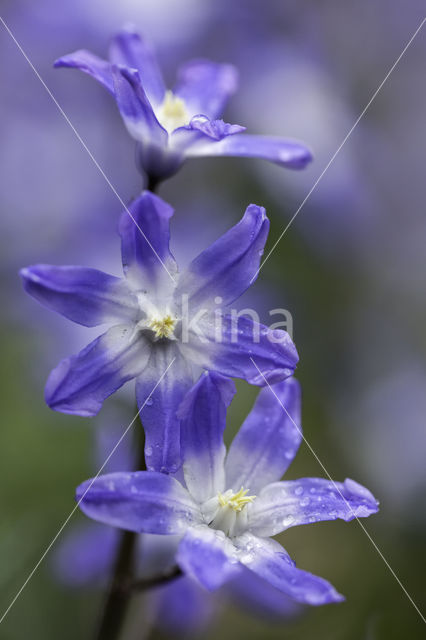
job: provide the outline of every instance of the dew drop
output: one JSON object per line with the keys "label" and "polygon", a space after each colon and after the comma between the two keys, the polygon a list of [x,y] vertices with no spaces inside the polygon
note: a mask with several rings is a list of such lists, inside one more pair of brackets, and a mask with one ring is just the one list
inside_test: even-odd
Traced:
{"label": "dew drop", "polygon": [[290,515],[289,515],[285,517],[282,522],[283,526],[287,527],[294,523],[294,516]]}

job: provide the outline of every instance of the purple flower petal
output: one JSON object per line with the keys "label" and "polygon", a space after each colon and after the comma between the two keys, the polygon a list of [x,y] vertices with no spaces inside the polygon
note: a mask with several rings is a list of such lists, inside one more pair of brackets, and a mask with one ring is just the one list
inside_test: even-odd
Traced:
{"label": "purple flower petal", "polygon": [[138,308],[137,299],[133,295],[125,281],[95,269],[72,266],[35,265],[21,270],[24,287],[27,292],[45,306],[63,315],[76,323],[91,327],[107,322],[113,323],[136,320]]}
{"label": "purple flower petal", "polygon": [[277,137],[259,136],[243,133],[238,135],[230,135],[216,142],[199,139],[194,144],[187,148],[185,153],[189,157],[217,156],[252,157],[264,159],[284,167],[295,169],[303,169],[312,159],[312,155],[309,149],[303,144],[299,142]]}
{"label": "purple flower petal", "polygon": [[251,384],[262,386],[279,382],[293,374],[298,360],[296,349],[288,334],[280,330],[270,330],[266,327],[245,316],[235,317],[231,315],[222,316],[219,323],[218,317],[211,314],[206,317],[201,318],[197,324],[197,331],[193,329],[190,333],[190,344],[181,346],[184,352],[201,366],[208,370],[212,370],[228,377],[235,377],[245,379]]}
{"label": "purple flower petal", "polygon": [[[138,451],[131,437],[121,439],[123,431],[133,416],[131,414],[133,407],[130,412],[118,403],[116,405],[110,406],[107,415],[103,417],[95,427],[93,434],[92,458],[96,469],[102,468],[102,473],[110,473],[127,469],[135,470],[139,460]],[[120,440],[119,446],[116,446]]]}
{"label": "purple flower petal", "polygon": [[187,105],[188,111],[193,114],[203,114],[213,119],[222,113],[230,96],[237,90],[238,76],[236,69],[232,65],[215,63],[205,60],[195,60],[187,63],[179,69],[178,80],[174,93],[183,99]]}
{"label": "purple flower petal", "polygon": [[193,383],[192,373],[186,361],[180,352],[176,343],[172,341],[167,341],[163,343],[159,342],[153,347],[148,365],[138,379],[136,386],[136,396],[146,437],[145,446],[145,453],[147,468],[151,470],[173,473],[177,471],[181,465],[180,436],[180,422],[176,414],[181,401]]}
{"label": "purple flower petal", "polygon": [[114,95],[114,87],[111,69],[111,64],[86,50],[79,50],[75,52],[64,56],[55,61],[54,66],[57,68],[61,67],[78,69],[86,73],[102,84],[108,91]]}
{"label": "purple flower petal", "polygon": [[123,212],[120,219],[119,228],[121,243],[123,267],[126,277],[134,287],[146,292],[149,288],[150,300],[155,304],[156,294],[164,297],[165,289],[170,289],[174,284],[174,278],[177,272],[177,266],[169,248],[170,230],[170,219],[174,212],[170,206],[160,198],[146,190],[145,192],[129,205],[128,210]]}
{"label": "purple flower petal", "polygon": [[128,29],[120,32],[113,38],[110,49],[110,59],[113,64],[125,66],[138,71],[142,85],[151,103],[160,104],[164,98],[165,88],[163,78],[154,53],[151,48],[143,38],[137,33]]}
{"label": "purple flower petal", "polygon": [[246,130],[246,127],[240,125],[227,123],[222,120],[211,120],[205,116],[197,115],[192,118],[188,126],[188,130],[197,131],[212,139],[217,141],[234,134],[241,133]]}
{"label": "purple flower petal", "polygon": [[187,270],[180,278],[176,294],[179,299],[184,295],[188,296],[191,311],[203,306],[210,308],[215,304],[215,297],[219,295],[222,299],[221,304],[228,305],[236,299],[250,286],[252,278],[256,275],[269,229],[269,221],[263,208],[255,205],[250,205],[239,223],[233,227],[191,262]]}
{"label": "purple flower petal", "polygon": [[115,96],[120,113],[131,136],[141,142],[154,143],[160,146],[167,145],[168,135],[165,129],[161,126],[156,117],[142,86],[138,71],[124,67],[118,67],[113,64],[112,69]]}
{"label": "purple flower petal", "polygon": [[378,511],[378,503],[372,494],[365,488],[352,480],[348,479],[343,483],[337,483],[321,478],[304,478],[298,480],[277,482],[265,487],[257,497],[251,506],[248,523],[249,528],[254,534],[262,536],[273,536],[290,527],[322,521],[340,519],[349,521],[355,518],[366,517]]}
{"label": "purple flower petal", "polygon": [[78,354],[64,360],[51,372],[46,385],[45,394],[46,402],[52,409],[66,413],[84,416],[93,416],[99,411],[105,399],[123,385],[127,381],[137,377],[145,367],[148,361],[150,353],[149,343],[139,334],[135,334],[133,325],[116,325],[92,342]]}
{"label": "purple flower petal", "polygon": [[143,471],[130,473],[124,472],[108,474],[86,481],[77,488],[76,499],[82,511],[91,518],[105,524],[136,532],[167,535],[183,534],[191,524],[201,523],[201,515],[198,508],[185,488],[174,477],[155,472]]}
{"label": "purple flower petal", "polygon": [[211,596],[196,582],[190,578],[184,576],[147,594],[149,611],[156,610],[156,626],[169,636],[173,638],[195,634],[205,630],[212,619],[216,608],[216,604]]}
{"label": "purple flower petal", "polygon": [[281,478],[294,458],[300,445],[302,438],[300,423],[300,385],[293,377],[273,386],[273,390],[268,387],[261,390],[254,406],[235,437],[228,452],[226,463],[226,486],[237,491],[242,487],[249,489],[249,493],[258,493],[264,486]]}
{"label": "purple flower petal", "polygon": [[107,578],[109,572],[112,567],[119,538],[119,532],[115,529],[92,522],[85,522],[85,526],[70,531],[61,542],[53,557],[54,569],[60,581],[73,587],[81,587],[89,583]]}
{"label": "purple flower petal", "polygon": [[339,602],[344,599],[329,582],[319,577],[297,568],[286,551],[279,543],[271,539],[263,539],[249,534],[245,534],[235,540],[235,545],[240,550],[239,559],[246,567],[278,589],[298,602],[314,605],[321,605],[334,602]]}
{"label": "purple flower petal", "polygon": [[197,526],[189,529],[180,543],[177,554],[177,563],[186,574],[196,580],[209,591],[216,590],[240,571],[240,567],[233,544],[221,531],[213,530],[206,526]]}
{"label": "purple flower petal", "polygon": [[210,374],[206,372],[187,394],[179,409],[178,416],[181,420],[181,443],[184,462],[183,468],[186,485],[192,496],[200,503],[205,501],[225,489],[224,461],[226,452],[223,437],[226,424],[226,411],[236,391],[232,381],[212,372]]}
{"label": "purple flower petal", "polygon": [[170,133],[170,147],[184,158],[186,152],[190,147],[195,146],[199,143],[215,141],[216,142],[221,140],[228,136],[241,133],[247,129],[240,125],[227,123],[222,120],[210,120],[207,116],[201,115],[195,115],[187,125],[179,127]]}
{"label": "purple flower petal", "polygon": [[261,616],[269,620],[285,619],[289,620],[294,618],[302,613],[303,607],[297,602],[244,566],[242,572],[235,578],[228,582],[225,587],[227,596],[229,594],[230,599],[250,614],[257,616]]}

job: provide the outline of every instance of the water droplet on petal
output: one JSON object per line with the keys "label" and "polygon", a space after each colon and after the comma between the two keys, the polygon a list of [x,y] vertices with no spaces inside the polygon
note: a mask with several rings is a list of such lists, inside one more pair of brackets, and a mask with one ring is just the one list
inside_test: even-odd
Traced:
{"label": "water droplet on petal", "polygon": [[282,524],[285,527],[287,527],[294,523],[294,516],[290,515],[288,515],[283,519]]}

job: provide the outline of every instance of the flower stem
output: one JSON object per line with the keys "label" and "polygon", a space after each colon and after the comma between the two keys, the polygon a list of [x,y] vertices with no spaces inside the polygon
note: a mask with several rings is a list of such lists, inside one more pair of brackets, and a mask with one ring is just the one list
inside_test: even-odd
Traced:
{"label": "flower stem", "polygon": [[138,579],[131,583],[128,587],[133,591],[144,591],[153,587],[163,585],[169,583],[174,580],[182,576],[183,574],[182,570],[178,566],[174,566],[160,574],[153,576],[145,578]]}
{"label": "flower stem", "polygon": [[154,177],[150,174],[147,178],[147,182],[146,187],[150,192],[154,193],[157,191],[160,181],[159,179]]}
{"label": "flower stem", "polygon": [[111,583],[96,636],[97,640],[115,640],[118,638],[123,625],[127,609],[130,603],[131,592],[127,589],[124,586],[133,575],[134,559],[137,540],[137,533],[125,531],[122,533],[113,573],[113,577]]}
{"label": "flower stem", "polygon": [[[138,544],[138,534],[130,531],[122,531],[117,551],[112,577],[96,634],[96,640],[118,640],[123,626],[127,610],[130,603],[132,592],[128,587],[134,580],[136,552]],[[145,439],[142,424],[140,429],[135,429],[135,448],[138,453],[138,458],[136,466],[136,470],[146,470],[144,451]]]}

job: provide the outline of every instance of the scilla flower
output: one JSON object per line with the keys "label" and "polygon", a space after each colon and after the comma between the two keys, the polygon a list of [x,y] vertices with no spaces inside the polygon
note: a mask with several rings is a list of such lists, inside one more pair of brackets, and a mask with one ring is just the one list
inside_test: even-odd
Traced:
{"label": "scilla flower", "polygon": [[[181,275],[169,249],[169,222],[174,210],[151,192],[144,192],[122,215],[119,227],[122,244],[122,256],[125,278],[118,278],[94,269],[72,266],[35,265],[21,271],[25,289],[41,303],[81,325],[92,326],[106,324],[113,325],[78,354],[64,360],[52,372],[47,382],[45,395],[47,404],[57,411],[91,417],[99,411],[104,400],[129,380],[136,379],[136,395],[146,433],[146,456],[148,469],[174,471],[181,465],[179,425],[175,411],[201,369],[217,371],[227,376],[242,378],[255,385],[263,385],[266,381],[252,362],[255,358],[269,382],[277,382],[293,374],[298,358],[295,348],[286,331],[268,329],[246,317],[236,318],[225,309],[246,290],[257,271],[270,225],[263,208],[253,205],[248,207],[241,221],[195,259]],[[217,300],[223,309],[218,313]]]}
{"label": "scilla flower", "polygon": [[[213,616],[217,619],[221,612],[221,599],[232,602],[249,613],[275,619],[288,619],[299,614],[302,608],[271,586],[266,585],[256,576],[247,570],[227,583],[223,589],[213,595],[208,593],[196,582],[189,577],[183,575],[169,583],[152,590],[145,605],[150,612],[156,611],[155,625],[166,631],[173,631],[173,638],[177,634],[186,636],[207,626]],[[53,557],[53,570],[58,581],[70,587],[79,588],[83,586],[107,584],[113,568],[119,546],[121,530],[86,519],[81,525],[66,532],[59,542]],[[171,570],[174,566],[174,559],[180,536],[169,536],[141,534],[138,538],[135,557],[136,569],[139,578],[148,578]],[[111,458],[110,453],[122,434],[122,427],[108,423],[96,431],[96,470],[108,461],[104,467],[105,473],[134,468],[134,449],[130,440],[125,438]],[[122,419],[117,424],[124,424]]]}
{"label": "scilla flower", "polygon": [[237,87],[237,72],[231,65],[214,63],[204,60],[197,60],[188,63],[179,70],[177,86],[173,91],[166,90],[162,76],[153,53],[137,33],[125,29],[113,39],[110,52],[110,63],[85,50],[80,50],[56,60],[55,66],[77,68],[89,74],[104,86],[115,98],[125,124],[131,136],[137,140],[141,166],[153,180],[157,180],[173,175],[187,158],[206,156],[240,156],[264,158],[282,166],[293,168],[303,168],[311,159],[311,152],[303,145],[295,141],[273,137],[254,136],[243,133],[245,127],[229,124],[217,118],[223,110],[229,97],[234,93]]}
{"label": "scilla flower", "polygon": [[214,590],[247,569],[289,596],[302,603],[318,605],[342,600],[342,596],[325,580],[297,568],[291,558],[278,542],[270,538],[290,527],[339,518],[347,521],[357,517],[365,517],[378,511],[377,501],[368,490],[350,479],[341,484],[317,477],[290,481],[279,481],[294,457],[301,442],[300,419],[300,395],[298,383],[292,378],[274,386],[275,396],[268,387],[261,391],[254,407],[235,438],[227,455],[223,441],[226,411],[235,391],[233,382],[217,374],[205,373],[187,395],[180,408],[184,462],[182,483],[172,476],[154,472],[115,473],[93,479],[82,484],[76,492],[80,507],[90,518],[127,530],[150,533],[181,536],[175,560],[183,571],[209,590]]}

